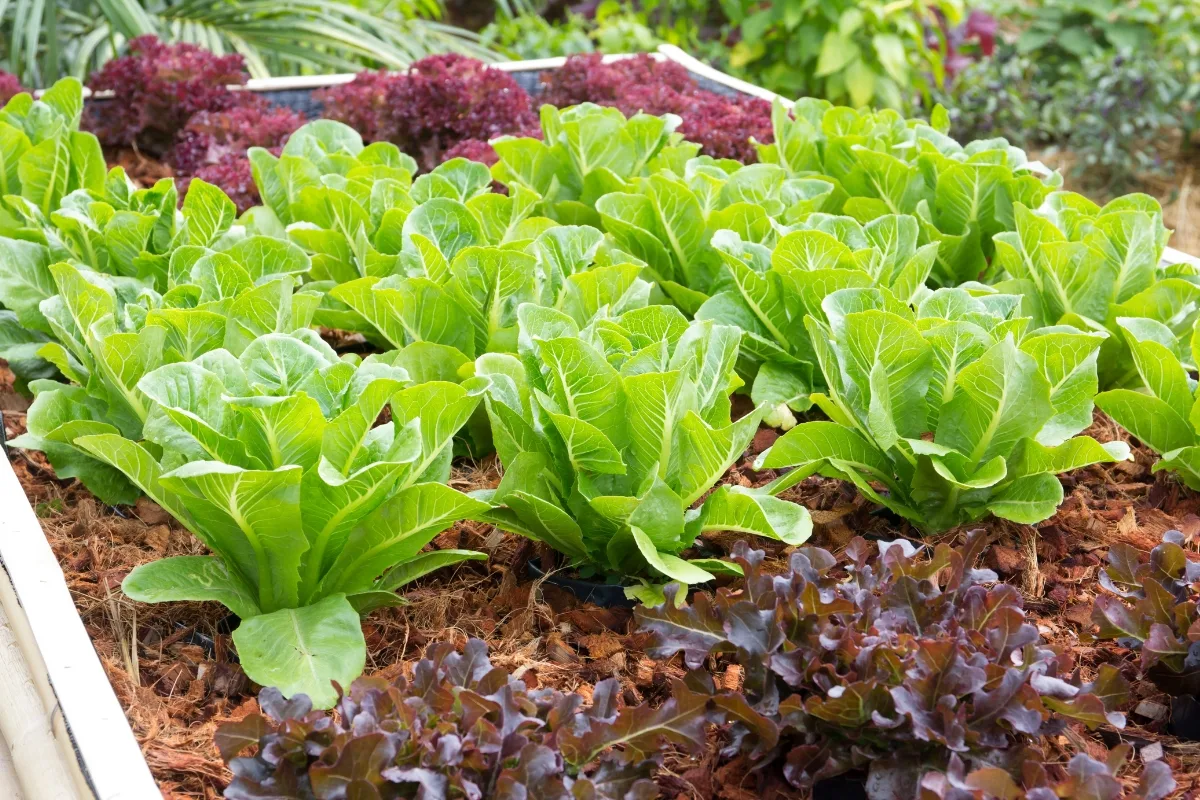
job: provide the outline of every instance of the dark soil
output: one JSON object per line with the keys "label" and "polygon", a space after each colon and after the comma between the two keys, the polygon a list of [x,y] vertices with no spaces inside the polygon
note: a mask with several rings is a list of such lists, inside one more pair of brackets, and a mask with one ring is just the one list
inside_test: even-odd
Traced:
{"label": "dark soil", "polygon": [[[37,512],[101,660],[166,799],[219,798],[228,776],[211,741],[217,724],[253,711],[255,691],[235,661],[222,607],[206,603],[138,604],[120,594],[120,581],[136,565],[168,555],[199,552],[203,548],[156,505],[144,499],[133,508],[104,507],[75,481],[58,481],[40,454],[13,450],[8,457]],[[434,547],[472,547],[490,553],[489,562],[470,562],[425,578],[407,593],[411,606],[374,612],[365,621],[369,673],[393,676],[409,670],[430,642],[479,636],[489,642],[493,661],[529,683],[589,694],[596,681],[615,676],[622,682],[627,704],[666,697],[669,678],[683,676],[679,661],[658,662],[644,655],[644,638],[633,630],[631,610],[582,604],[558,586],[522,579],[524,562],[538,553],[524,541],[478,523],[464,523],[440,535]],[[1170,700],[1137,675],[1136,654],[1108,642],[1090,641],[1090,611],[1106,549],[1122,541],[1148,552],[1172,527],[1200,540],[1200,498],[1164,473],[1150,475],[1153,453],[1135,445],[1136,460],[1106,468],[1092,467],[1063,478],[1068,497],[1056,516],[1034,528],[992,520],[983,525],[991,536],[986,564],[1023,591],[1027,608],[1047,641],[1074,649],[1085,680],[1100,663],[1116,663],[1136,687],[1123,739],[1139,748],[1159,743],[1180,784],[1176,798],[1200,798],[1200,742],[1182,741],[1167,733]],[[912,529],[876,512],[848,485],[822,478],[809,478],[786,495],[810,508],[815,524],[811,543],[838,552],[856,535],[887,539],[919,538]],[[701,759],[669,759],[659,782],[665,798],[740,800],[799,797],[783,787],[760,787],[744,761],[719,762],[714,748]],[[1116,735],[1069,728],[1045,748],[1060,759],[1082,748],[1101,756],[1103,746],[1116,744]],[[0,367],[0,405],[8,438],[23,431],[25,401],[12,393],[10,373]],[[464,490],[496,485],[501,474],[494,459],[458,466],[451,483]],[[725,481],[758,486],[773,476],[750,469],[752,456],[769,445],[776,433],[763,429],[742,462],[728,473]],[[740,668],[723,663],[710,664],[721,684],[734,689],[740,682]],[[1092,431],[1104,442],[1122,434],[1099,413]],[[760,541],[781,570],[790,547]],[[737,536],[715,535],[705,545],[727,553]],[[954,540],[962,531],[951,531],[939,539]]]}

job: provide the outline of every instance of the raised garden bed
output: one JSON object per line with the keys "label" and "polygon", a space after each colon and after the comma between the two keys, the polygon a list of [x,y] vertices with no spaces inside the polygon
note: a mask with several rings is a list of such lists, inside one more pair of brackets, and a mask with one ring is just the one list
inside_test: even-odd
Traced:
{"label": "raised garden bed", "polygon": [[[249,683],[234,656],[227,612],[215,603],[141,605],[121,596],[120,583],[133,568],[166,556],[199,554],[201,546],[152,501],[114,508],[99,502],[77,483],[58,480],[39,453],[14,451],[0,477],[3,503],[22,507],[0,522],[0,556],[15,592],[0,598],[43,709],[59,708],[62,716],[41,740],[55,747],[68,790],[81,797],[155,797],[146,765],[166,798],[212,798],[228,778],[211,742],[218,723],[244,717],[256,708]],[[682,659],[656,660],[647,655],[650,637],[635,628],[630,610],[586,605],[558,587],[524,578],[526,562],[547,554],[482,522],[462,522],[435,539],[438,549],[472,549],[491,556],[421,580],[406,592],[410,606],[377,610],[364,620],[367,672],[391,678],[406,673],[432,640],[481,637],[491,645],[491,662],[510,671],[527,686],[589,692],[601,678],[616,677],[625,705],[666,700],[671,679],[685,675]],[[1087,680],[1106,663],[1137,676],[1129,649],[1083,645],[1102,559],[1097,554],[1121,543],[1148,552],[1168,529],[1200,536],[1200,500],[1164,473],[1151,474],[1152,452],[1135,445],[1133,461],[1084,468],[1064,479],[1067,497],[1054,516],[1034,528],[991,518],[979,523],[991,541],[984,563],[1025,592],[1026,607],[1044,640],[1072,649]],[[810,543],[840,553],[856,534],[886,540],[919,536],[897,516],[873,513],[873,505],[844,482],[813,475],[783,495],[811,509],[816,531]],[[745,760],[720,761],[712,750],[699,759],[672,753],[658,779],[664,797],[795,797],[794,790],[782,784],[754,785]],[[1139,747],[1145,762],[1164,757],[1175,767],[1180,797],[1200,786],[1198,751],[1166,733],[1168,701],[1147,682],[1136,682],[1130,709],[1136,709],[1122,736]],[[777,433],[764,427],[721,481],[732,486],[765,486],[777,472],[753,469],[754,458],[774,442]],[[495,457],[458,463],[448,484],[461,490],[496,489],[501,471]],[[672,48],[662,55],[685,65],[707,89],[770,95],[701,66]],[[304,110],[311,83],[286,81],[256,83],[249,88]],[[8,438],[26,433],[24,408],[8,380],[0,399]],[[1071,729],[1046,745],[1051,762],[1070,750],[1099,750],[1096,741]],[[719,687],[737,689],[743,676],[736,664],[705,660]],[[772,573],[784,570],[790,546],[759,539]],[[1099,413],[1090,431],[1103,442],[1130,438]],[[501,66],[515,75],[533,75],[558,65],[553,61]],[[725,555],[741,535],[711,535],[707,543]],[[26,797],[59,796],[37,788],[41,774],[21,784]],[[28,512],[15,500],[18,482],[31,505]],[[52,562],[34,521],[38,519],[58,564]],[[65,609],[72,598],[83,628]],[[1167,263],[1187,258],[1168,249]],[[118,699],[128,722],[119,720]]]}
{"label": "raised garden bed", "polygon": [[[120,581],[129,570],[157,554],[178,552],[185,533],[158,508],[139,518],[95,502],[83,488],[56,480],[50,466],[36,455],[13,449],[0,472],[1,505],[16,510],[0,519],[0,563],[11,580],[0,583],[0,633],[7,660],[0,663],[0,675],[25,702],[13,706],[11,733],[23,746],[10,746],[0,737],[0,795],[18,800],[46,797],[112,799],[207,797],[227,776],[211,743],[216,722],[245,712],[250,695],[245,677],[230,659],[229,632],[221,613],[149,607],[168,612],[151,625],[163,636],[158,659],[134,658],[132,632],[148,624],[120,591]],[[489,639],[507,617],[512,628],[537,634],[552,615],[577,620],[568,637],[577,651],[581,634],[592,641],[592,651],[638,675],[644,692],[664,674],[636,648],[627,657],[624,632],[631,618],[629,610],[585,608],[564,591],[546,586],[558,611],[532,598],[530,582],[517,580],[511,566],[460,574],[450,587],[418,589],[413,609],[384,615],[370,638],[372,663],[392,674],[448,628]],[[353,74],[251,80],[242,88],[312,118],[321,111],[313,91],[351,82]],[[663,45],[655,57],[675,61],[688,69],[700,87],[717,93],[774,99],[773,93],[716,71],[673,46]],[[537,662],[519,652],[493,655],[494,662],[557,678],[550,683],[571,690],[582,684],[573,666],[580,658]],[[1,365],[0,399],[6,440],[22,434],[28,401],[14,391],[11,372]],[[533,94],[539,91],[541,73],[563,66],[564,58],[495,64]],[[530,554],[505,536],[486,549],[504,563],[506,553],[527,562]],[[499,474],[487,467],[465,479],[472,488],[494,488]],[[25,726],[35,715],[53,723],[38,731]],[[522,648],[537,647],[542,636],[520,636]],[[111,92],[101,92],[88,103],[111,103]],[[9,752],[24,765],[36,762],[39,768],[17,770]],[[106,532],[81,541],[76,538],[82,530]],[[561,657],[569,647],[560,636],[556,650]]]}

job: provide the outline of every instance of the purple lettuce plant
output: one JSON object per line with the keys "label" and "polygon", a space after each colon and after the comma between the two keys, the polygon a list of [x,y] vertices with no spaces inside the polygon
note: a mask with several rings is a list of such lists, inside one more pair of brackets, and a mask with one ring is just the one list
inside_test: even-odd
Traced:
{"label": "purple lettuce plant", "polygon": [[1100,585],[1110,593],[1096,597],[1092,618],[1099,627],[1099,639],[1112,639],[1141,653],[1140,664],[1146,675],[1162,690],[1173,696],[1200,695],[1200,606],[1196,600],[1200,591],[1200,561],[1189,559],[1184,547],[1185,539],[1180,531],[1168,531],[1143,564],[1137,549],[1120,542],[1110,547],[1108,555],[1109,564],[1100,575]]}
{"label": "purple lettuce plant", "polygon": [[[677,684],[672,698],[659,707],[619,707],[619,681],[610,678],[595,685],[591,705],[584,709],[582,696],[549,689],[528,690],[524,682],[491,665],[484,642],[472,638],[460,653],[449,643],[434,644],[412,674],[393,683],[371,678],[356,679],[333,713],[315,711],[303,694],[286,702],[277,690],[264,688],[259,701],[262,712],[219,727],[215,742],[235,777],[224,793],[229,800],[344,800],[391,800],[395,798],[464,798],[496,800],[648,800],[659,795],[652,777],[665,741],[692,753],[703,748],[705,728],[715,717],[708,697]],[[238,755],[256,744],[258,750],[250,756]]]}
{"label": "purple lettuce plant", "polygon": [[1160,800],[1170,795],[1177,785],[1167,764],[1159,759],[1146,765],[1135,788],[1128,793],[1117,776],[1128,760],[1133,747],[1124,743],[1111,750],[1104,762],[1082,753],[1073,756],[1064,769],[1056,768],[1054,776],[1041,762],[1045,759],[1037,751],[1031,750],[1022,758],[1020,779],[1016,779],[1006,770],[992,766],[981,767],[968,774],[961,758],[956,755],[951,757],[949,768],[946,773],[928,773],[922,778],[918,800],[1059,800],[1066,797],[1075,800]]}
{"label": "purple lettuce plant", "polygon": [[1115,668],[1103,666],[1094,683],[1081,685],[1069,654],[1041,643],[1036,627],[1026,620],[1018,590],[996,582],[995,573],[971,567],[986,545],[986,534],[976,530],[957,550],[940,543],[928,557],[907,541],[869,543],[858,537],[849,545],[842,565],[826,550],[804,547],[793,553],[786,574],[772,576],[764,567],[764,554],[741,543],[733,553],[745,576],[745,590],[719,589],[714,597],[699,593],[690,606],[677,607],[670,586],[664,606],[635,611],[640,624],[654,636],[649,655],[665,660],[681,652],[688,668],[696,669],[712,656],[733,656],[745,673],[743,695],[713,693],[713,702],[734,724],[724,755],[747,754],[760,770],[779,770],[784,780],[801,790],[841,773],[866,770],[872,798],[913,796],[925,771],[947,772],[956,757],[968,767],[993,766],[1016,770],[1022,749],[1073,719],[1093,728],[1106,723],[1122,728],[1125,718],[1114,709],[1126,699],[1128,687]]}

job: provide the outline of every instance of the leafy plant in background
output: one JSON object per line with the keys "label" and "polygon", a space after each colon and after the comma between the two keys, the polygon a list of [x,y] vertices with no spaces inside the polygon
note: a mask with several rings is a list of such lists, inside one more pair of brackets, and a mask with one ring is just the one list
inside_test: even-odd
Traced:
{"label": "leafy plant in background", "polygon": [[730,423],[729,394],[741,383],[734,373],[740,330],[707,322],[688,322],[676,308],[658,305],[629,311],[614,319],[599,318],[582,330],[567,314],[527,304],[518,308],[520,357],[493,353],[476,360],[476,375],[487,379],[486,401],[495,447],[506,472],[497,489],[474,494],[493,505],[484,518],[498,527],[549,544],[583,575],[618,581],[638,581],[625,590],[630,597],[655,599],[665,578],[687,584],[704,583],[731,568],[715,558],[686,560],[679,556],[708,530],[736,530],[797,544],[808,538],[812,525],[805,508],[739,486],[723,485],[692,510],[744,451],[758,427],[760,411]]}
{"label": "leafy plant in background", "polygon": [[745,164],[753,162],[756,156],[752,140],[768,142],[772,134],[769,104],[763,100],[742,95],[730,97],[699,88],[691,74],[682,65],[645,54],[605,63],[602,54],[570,57],[562,67],[544,72],[541,78],[543,89],[538,100],[561,108],[587,102],[616,108],[629,118],[640,112],[655,115],[676,114],[681,121],[677,130],[688,140],[701,145],[701,153],[720,159],[735,159]]}
{"label": "leafy plant in background", "polygon": [[485,352],[517,353],[517,309],[526,302],[565,311],[581,327],[597,315],[616,314],[649,304],[651,285],[638,277],[642,267],[604,245],[603,233],[585,226],[554,226],[543,231],[534,239],[462,247],[444,269],[427,269],[416,275],[402,273],[383,278],[366,277],[334,287],[330,293],[363,317],[388,346],[401,348],[420,340],[449,348],[457,369]]}
{"label": "leafy plant in background", "polygon": [[1146,318],[1167,325],[1176,337],[1188,332],[1197,316],[1197,302],[1200,298],[1197,270],[1189,265],[1162,267],[1160,261],[1170,232],[1162,226],[1162,209],[1156,200],[1144,194],[1125,195],[1101,207],[1077,193],[1055,192],[1036,213],[1018,203],[1014,209],[1014,230],[995,235],[994,284],[1001,291],[1021,294],[1034,327],[1068,324],[1083,330],[1107,331],[1110,335],[1101,350],[1098,363],[1100,387],[1107,388],[1136,384],[1137,365],[1118,320],[1124,317]]}
{"label": "leafy plant in background", "polygon": [[994,17],[980,9],[973,9],[967,14],[967,18],[959,25],[952,25],[940,11],[935,10],[934,14],[938,21],[938,31],[927,36],[930,47],[941,49],[946,77],[945,85],[952,83],[961,72],[977,61],[992,58],[995,53],[998,23]]}
{"label": "leafy plant in background", "polygon": [[323,104],[323,116],[346,123],[362,133],[365,141],[390,141],[415,158],[424,171],[432,170],[445,160],[445,152],[468,140],[487,141],[502,135],[526,135],[537,128],[537,119],[530,96],[512,77],[477,60],[451,54],[421,59],[403,73],[360,73],[352,82],[322,90],[316,96]]}
{"label": "leafy plant in background", "polygon": [[193,44],[165,44],[151,34],[129,41],[126,55],[108,62],[88,79],[91,91],[111,91],[119,94],[115,101],[89,103],[85,125],[97,134],[105,146],[132,146],[153,156],[161,156],[173,145],[175,136],[194,113],[229,110],[240,98],[226,87],[245,83],[248,77],[243,56],[236,54],[220,56]]}
{"label": "leafy plant in background", "polygon": [[35,0],[17,0],[0,9],[0,65],[31,85],[45,85],[65,75],[81,79],[110,60],[124,54],[126,45],[141,36],[154,35],[173,43],[197,44],[218,54],[237,53],[245,57],[250,74],[259,79],[273,74],[334,73],[381,67],[400,69],[432,53],[459,52],[487,60],[495,56],[471,32],[439,22],[441,7],[430,0],[405,0],[385,7],[325,0],[259,4],[242,0],[207,6],[169,0],[98,2],[91,0],[45,3]]}
{"label": "leafy plant in background", "polygon": [[265,101],[256,98],[241,103],[226,111],[212,112],[199,112],[191,117],[175,138],[175,143],[166,158],[180,178],[178,185],[181,196],[185,197],[193,177],[220,187],[228,194],[240,215],[261,202],[247,151],[252,147],[262,147],[274,153],[279,151],[293,132],[304,124],[305,118],[289,108],[272,106]]}
{"label": "leafy plant in background", "polygon": [[1184,149],[1198,114],[1196,103],[1200,96],[1191,73],[1175,68],[1169,58],[1153,52],[1130,54],[1107,54],[1085,57],[1076,68],[1079,74],[1066,85],[1056,87],[1056,100],[1044,113],[1053,113],[1052,129],[1060,132],[1055,143],[1074,157],[1074,174],[1086,177],[1089,185],[1104,186],[1115,195],[1140,175],[1170,175],[1176,156],[1169,143],[1182,127]]}
{"label": "leafy plant in background", "polygon": [[229,156],[244,156],[249,147],[282,148],[289,136],[307,121],[302,115],[288,107],[273,106],[258,96],[254,96],[224,111],[201,111],[191,115],[176,135],[174,143],[166,159],[180,175],[192,175],[206,165],[218,163]]}
{"label": "leafy plant in background", "polygon": [[[201,540],[214,555],[173,557],[138,566],[122,583],[126,595],[143,602],[218,601],[243,620],[232,636],[244,670],[254,682],[278,687],[287,695],[304,692],[325,708],[336,700],[331,681],[346,685],[361,673],[367,652],[357,616],[374,607],[404,603],[394,590],[429,571],[484,554],[455,550],[420,552],[441,530],[488,507],[446,486],[451,460],[451,439],[478,405],[480,395],[456,384],[435,381],[407,387],[408,374],[385,357],[340,359],[313,331],[302,329],[290,334],[269,334],[251,341],[238,356],[220,348],[191,361],[164,365],[144,375],[136,385],[148,409],[142,442],[89,427],[76,431],[72,443],[120,472]],[[380,413],[390,406],[391,421],[376,426]]]}
{"label": "leafy plant in background", "polygon": [[[654,710],[647,704],[626,709],[618,706],[619,682],[612,678],[596,683],[590,707],[583,709],[581,696],[550,689],[529,690],[521,680],[490,664],[484,642],[471,638],[460,655],[450,643],[434,644],[414,669],[412,680],[402,677],[391,685],[379,679],[358,679],[338,702],[338,715],[314,712],[304,697],[285,702],[276,690],[264,689],[258,701],[263,712],[219,727],[215,742],[235,776],[224,795],[231,800],[264,796],[326,800],[344,796],[346,785],[372,787],[367,797],[417,796],[480,797],[513,800],[521,798],[623,800],[658,796],[652,777],[665,741],[688,752],[700,752],[709,715],[706,700],[677,685],[674,698]],[[254,756],[234,757],[256,743],[259,748]]]}
{"label": "leafy plant in background", "polygon": [[7,104],[9,100],[16,95],[27,91],[16,76],[8,72],[0,71],[0,104]]}
{"label": "leafy plant in background", "polygon": [[1077,184],[1104,191],[1109,196],[1146,176],[1168,175],[1197,124],[1200,91],[1189,78],[1191,67],[1165,53],[1152,52],[1129,55],[1111,53],[1089,56],[1060,75],[1045,64],[1009,50],[992,60],[969,67],[949,91],[937,96],[949,108],[954,134],[965,139],[999,135],[1047,150],[1046,157],[1069,156],[1070,173]]}
{"label": "leafy plant in background", "polygon": [[492,176],[513,191],[516,186],[530,191],[541,200],[539,208],[543,214],[562,223],[595,225],[599,222],[594,205],[602,195],[627,188],[629,179],[650,174],[653,159],[686,159],[696,154],[696,146],[682,141],[682,136],[675,132],[680,119],[672,115],[658,117],[640,113],[628,119],[618,110],[585,103],[561,110],[545,104],[541,109],[542,138],[527,137],[501,137],[491,142],[500,160],[492,167]]}
{"label": "leafy plant in background", "polygon": [[935,109],[930,122],[907,120],[892,110],[858,112],[809,98],[796,103],[790,114],[778,102],[773,110],[774,144],[759,146],[760,161],[781,165],[793,176],[819,175],[831,179],[849,196],[840,212],[863,222],[888,214],[911,214],[917,217],[921,231],[919,244],[940,243],[931,279],[937,285],[947,286],[977,280],[986,273],[992,254],[992,236],[1013,227],[1014,203],[1035,207],[1062,182],[1062,178],[1003,139],[978,140],[963,146],[945,134],[950,121],[944,109]]}
{"label": "leafy plant in background", "polygon": [[[1058,136],[1046,112],[1055,96],[1054,87],[1042,67],[1032,58],[1020,56],[1010,47],[1000,46],[993,57],[968,64],[955,76],[953,83],[933,92],[933,100],[947,109],[950,122],[949,132],[961,142],[1000,136],[1032,148],[1049,144]],[[1079,87],[1072,87],[1070,91],[1079,93]]]}
{"label": "leafy plant in background", "polygon": [[[672,4],[678,8],[679,4],[673,3],[642,4],[612,0],[603,0],[596,4],[590,23],[590,34],[595,41],[597,50],[606,53],[635,53],[652,52],[663,42],[679,43],[684,40],[692,41],[691,31],[697,18],[704,13],[708,4],[700,0],[684,0],[685,10],[675,18],[674,25],[666,19]],[[657,14],[649,13],[651,4],[657,6],[653,10]]]}
{"label": "leafy plant in background", "polygon": [[825,322],[811,316],[804,321],[829,390],[810,396],[831,421],[806,422],[791,429],[755,461],[756,468],[796,467],[766,488],[775,494],[814,473],[851,481],[863,495],[930,533],[994,515],[1028,525],[1051,517],[1064,497],[1057,474],[1095,463],[1109,463],[1129,458],[1128,447],[1120,441],[1101,445],[1090,437],[1073,435],[1091,425],[1096,359],[1104,335],[1062,326],[1024,332],[1029,319],[1017,316],[1021,301],[1015,296],[983,293],[973,297],[964,289],[939,289],[920,302],[915,313],[882,289],[841,289],[822,301]]}
{"label": "leafy plant in background", "polygon": [[1134,317],[1119,317],[1117,321],[1128,346],[1130,357],[1141,383],[1139,389],[1117,388],[1097,394],[1096,404],[1119,424],[1160,455],[1160,460],[1153,465],[1152,471],[1168,470],[1176,473],[1192,489],[1200,488],[1200,406],[1190,373],[1200,351],[1200,322],[1194,323],[1186,357],[1182,357],[1180,341],[1171,329],[1157,320]]}
{"label": "leafy plant in background", "polygon": [[915,3],[886,3],[875,0],[839,0],[817,4],[791,0],[766,6],[745,0],[722,5],[728,20],[727,29],[739,35],[727,58],[733,73],[789,97],[810,96],[858,107],[870,105],[906,109],[924,91],[944,80],[944,65],[941,50],[927,45],[926,26],[936,24],[935,11],[951,24],[958,24],[964,10],[959,0],[921,0]]}
{"label": "leafy plant in background", "polygon": [[1057,1],[1045,3],[1002,3],[995,13],[1022,22],[1025,29],[1014,46],[1001,45],[995,58],[969,66],[961,76],[934,96],[951,110],[955,135],[965,139],[1000,135],[1031,147],[1037,145],[1070,152],[1074,166],[1073,175],[1081,184],[1112,192],[1146,174],[1169,173],[1179,143],[1186,145],[1200,118],[1200,88],[1190,78],[1200,61],[1195,32],[1200,31],[1200,13],[1192,3],[1152,2],[1130,3]]}
{"label": "leafy plant in background", "polygon": [[108,62],[88,81],[93,91],[112,91],[114,97],[88,103],[84,126],[96,132],[106,147],[128,147],[165,161],[182,180],[177,189],[185,197],[191,177],[197,176],[219,186],[230,195],[241,213],[259,201],[246,151],[251,146],[278,148],[305,120],[293,110],[275,107],[257,95],[229,89],[248,80],[242,55],[218,56],[201,47],[184,43],[169,45],[148,34],[131,41],[126,55]]}
{"label": "leafy plant in background", "polygon": [[1191,588],[1200,578],[1200,562],[1190,558],[1184,549],[1185,537],[1178,531],[1168,531],[1160,544],[1153,549],[1146,564],[1141,562],[1141,553],[1125,543],[1116,543],[1109,549],[1107,566],[1100,576],[1100,585],[1110,593],[1097,595],[1091,619],[1099,626],[1098,636],[1102,639],[1116,639],[1124,645],[1141,651],[1141,669],[1162,690],[1173,696],[1196,695],[1200,690],[1200,628],[1200,611]]}
{"label": "leafy plant in background", "polygon": [[1020,54],[1035,56],[1038,60],[1060,66],[1112,51],[1131,53],[1150,50],[1161,33],[1160,25],[1167,22],[1167,8],[1173,4],[1156,0],[1144,3],[1132,4],[1109,0],[1044,0],[1037,4],[1012,3],[1003,10],[1007,14],[1024,19],[1025,25],[1016,42],[1016,49]]}
{"label": "leafy plant in background", "polygon": [[496,18],[480,31],[482,44],[519,60],[579,55],[592,52],[595,48],[589,33],[588,21],[582,16],[568,9],[562,21],[551,22],[535,9],[515,9],[506,4],[497,3]]}
{"label": "leafy plant in background", "polygon": [[[1070,654],[1042,644],[1034,625],[1026,620],[1018,591],[999,583],[994,572],[972,568],[986,545],[986,533],[974,530],[960,549],[940,543],[926,559],[907,541],[869,543],[857,537],[848,545],[844,564],[822,549],[805,547],[791,555],[787,574],[778,577],[763,569],[764,554],[740,542],[733,554],[745,574],[745,591],[718,590],[715,597],[698,595],[691,606],[675,607],[673,588],[662,607],[636,609],[637,622],[651,635],[650,657],[666,660],[681,652],[687,666],[695,671],[711,656],[730,655],[744,672],[743,696],[713,691],[713,702],[733,723],[733,739],[725,754],[744,753],[757,769],[780,773],[786,782],[802,791],[825,779],[856,769],[868,770],[867,795],[878,799],[914,796],[923,773],[957,773],[964,763],[1018,775],[1031,738],[1056,729],[1060,719],[1078,720],[1092,729],[1107,723],[1122,728],[1125,718],[1113,709],[1128,699],[1128,686],[1115,667],[1103,665],[1094,684],[1078,685]],[[712,682],[707,672],[692,672],[691,686]],[[975,796],[953,793],[939,796],[962,798]]]}
{"label": "leafy plant in background", "polygon": [[804,411],[811,406],[808,394],[823,383],[804,320],[809,314],[820,318],[823,298],[840,289],[878,286],[890,290],[902,304],[912,302],[924,288],[939,249],[936,242],[918,248],[919,226],[916,218],[908,215],[884,215],[862,226],[852,218],[814,212],[777,240],[773,249],[754,242],[745,242],[731,230],[717,232],[711,242],[723,260],[722,287],[697,310],[696,318],[736,325],[744,330],[742,371],[753,381],[751,395],[756,404],[773,408],[765,421],[788,428],[796,422],[790,411]]}

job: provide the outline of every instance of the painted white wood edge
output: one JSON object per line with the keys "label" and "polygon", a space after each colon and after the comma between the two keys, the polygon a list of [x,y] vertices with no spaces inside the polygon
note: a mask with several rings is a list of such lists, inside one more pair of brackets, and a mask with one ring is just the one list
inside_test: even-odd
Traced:
{"label": "painted white wood edge", "polygon": [[[73,603],[62,572],[7,457],[0,469],[0,565],[7,577],[0,576],[0,603],[24,658],[59,747],[73,775],[77,795],[60,795],[101,800],[161,800],[161,795]],[[33,794],[27,800],[59,797],[55,795]]]}
{"label": "painted white wood edge", "polygon": [[12,755],[6,742],[0,735],[0,796],[14,800],[25,800],[25,797],[19,785],[15,765],[12,759]]}
{"label": "painted white wood edge", "polygon": [[1163,253],[1162,262],[1165,264],[1174,264],[1185,263],[1200,267],[1200,258],[1169,247],[1166,247]]}
{"label": "painted white wood edge", "polygon": [[[74,753],[68,748],[60,748],[53,729],[54,706],[46,707],[34,675],[39,669],[30,664],[21,642],[29,640],[23,618],[14,624],[0,603],[0,697],[4,700],[0,705],[0,796],[7,798],[46,798],[50,800],[80,800],[75,774],[80,771],[74,767]],[[0,575],[0,582],[8,579]]]}
{"label": "painted white wood edge", "polygon": [[703,62],[674,45],[665,44],[658,46],[658,53],[670,60],[685,67],[688,71],[731,89],[769,101],[780,100],[785,107],[790,108],[794,105],[794,101],[751,83],[722,72]]}

